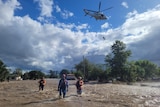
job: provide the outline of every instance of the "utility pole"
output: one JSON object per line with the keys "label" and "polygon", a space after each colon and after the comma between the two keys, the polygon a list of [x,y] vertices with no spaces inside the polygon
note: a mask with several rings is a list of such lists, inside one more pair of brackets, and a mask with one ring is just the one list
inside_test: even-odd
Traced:
{"label": "utility pole", "polygon": [[84,72],[84,82],[86,78],[85,77],[85,64],[84,55],[83,58],[83,64],[84,70],[83,68]]}

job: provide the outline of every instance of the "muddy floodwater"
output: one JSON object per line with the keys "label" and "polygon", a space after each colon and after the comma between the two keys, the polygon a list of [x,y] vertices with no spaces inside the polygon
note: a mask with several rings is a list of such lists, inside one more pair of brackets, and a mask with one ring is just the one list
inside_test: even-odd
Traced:
{"label": "muddy floodwater", "polygon": [[89,83],[85,84],[83,88],[83,92],[82,97],[78,96],[77,97],[76,90],[75,85],[74,85],[76,81],[72,80],[69,81],[70,85],[69,86],[69,90],[65,99],[59,99],[58,93],[57,89],[58,79],[46,79],[47,81],[44,91],[38,91],[38,80],[28,80],[16,81],[4,82],[0,83],[0,107],[160,107],[160,82],[154,82],[146,83],[148,82],[140,83],[135,83],[132,85],[113,84],[109,83],[105,84]]}

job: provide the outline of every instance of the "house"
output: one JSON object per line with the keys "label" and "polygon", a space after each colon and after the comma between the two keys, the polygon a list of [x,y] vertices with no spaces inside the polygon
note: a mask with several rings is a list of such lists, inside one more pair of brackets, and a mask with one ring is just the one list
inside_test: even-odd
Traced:
{"label": "house", "polygon": [[16,75],[15,80],[22,80],[21,76],[17,76]]}
{"label": "house", "polygon": [[21,76],[11,75],[10,76],[10,80],[18,80],[16,81],[20,80],[23,80]]}

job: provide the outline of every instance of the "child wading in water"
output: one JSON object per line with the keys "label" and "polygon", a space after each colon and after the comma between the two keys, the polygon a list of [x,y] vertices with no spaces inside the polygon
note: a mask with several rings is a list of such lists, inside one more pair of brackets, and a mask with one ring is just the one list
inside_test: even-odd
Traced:
{"label": "child wading in water", "polygon": [[84,83],[82,79],[82,77],[79,77],[77,82],[76,83],[77,93],[80,97],[82,94],[82,87]]}
{"label": "child wading in water", "polygon": [[39,82],[39,91],[42,90],[43,92],[44,89],[45,83],[46,85],[46,81],[43,76]]}

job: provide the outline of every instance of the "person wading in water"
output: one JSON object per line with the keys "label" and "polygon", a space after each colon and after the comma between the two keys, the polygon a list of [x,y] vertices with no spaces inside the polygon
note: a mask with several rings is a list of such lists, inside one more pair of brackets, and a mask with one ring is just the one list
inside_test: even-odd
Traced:
{"label": "person wading in water", "polygon": [[80,78],[79,76],[77,83],[76,81],[77,94],[81,96],[82,94],[82,87],[84,83],[81,76]]}
{"label": "person wading in water", "polygon": [[39,91],[42,90],[43,92],[44,89],[45,83],[46,85],[46,81],[43,76],[39,82]]}
{"label": "person wading in water", "polygon": [[58,88],[59,94],[59,98],[62,98],[62,94],[63,94],[63,98],[65,98],[66,94],[66,93],[68,90],[68,82],[66,78],[66,76],[67,75],[63,74],[61,79],[59,81]]}

